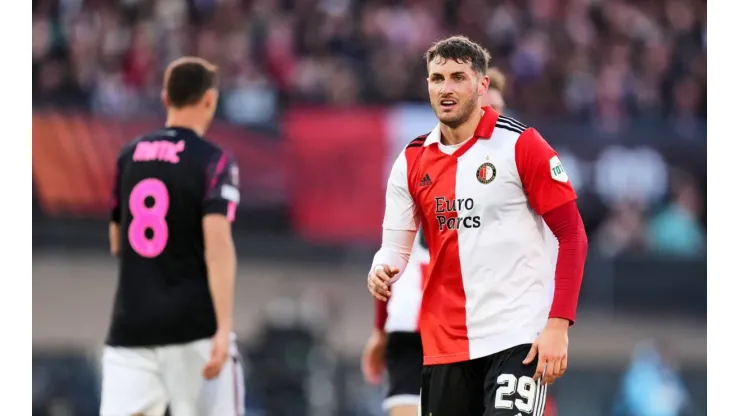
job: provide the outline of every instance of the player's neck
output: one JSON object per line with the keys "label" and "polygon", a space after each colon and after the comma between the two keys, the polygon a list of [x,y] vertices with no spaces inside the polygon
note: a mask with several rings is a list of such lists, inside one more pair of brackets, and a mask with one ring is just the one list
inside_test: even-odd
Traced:
{"label": "player's neck", "polygon": [[165,125],[167,127],[175,127],[186,128],[192,130],[200,136],[204,136],[206,129],[206,124],[201,121],[199,116],[188,110],[170,110],[168,113]]}
{"label": "player's neck", "polygon": [[454,128],[443,123],[440,123],[440,128],[442,135],[442,143],[446,145],[457,145],[467,140],[472,137],[483,115],[483,112],[479,107],[478,111],[474,111],[467,120],[458,126],[454,127]]}

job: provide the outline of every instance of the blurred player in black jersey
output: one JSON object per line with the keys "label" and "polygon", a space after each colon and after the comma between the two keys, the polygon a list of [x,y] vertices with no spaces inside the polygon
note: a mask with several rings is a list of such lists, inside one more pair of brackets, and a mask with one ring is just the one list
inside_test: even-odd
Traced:
{"label": "blurred player in black jersey", "polygon": [[218,100],[216,67],[199,58],[181,58],[171,64],[165,72],[162,99],[168,113],[165,126],[126,145],[119,154],[111,207],[110,244],[112,253],[119,257],[119,281],[103,359],[101,416],[163,415],[168,405],[172,416],[231,416],[243,414],[243,379],[232,330],[233,299],[236,263],[231,227],[240,197],[237,165],[226,153],[203,137],[212,120]]}

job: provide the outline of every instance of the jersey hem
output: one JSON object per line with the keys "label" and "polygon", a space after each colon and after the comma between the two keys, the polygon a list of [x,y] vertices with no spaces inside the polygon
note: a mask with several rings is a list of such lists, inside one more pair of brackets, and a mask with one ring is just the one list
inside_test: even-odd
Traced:
{"label": "jersey hem", "polygon": [[147,340],[142,337],[137,339],[130,337],[126,341],[122,341],[122,337],[108,337],[104,343],[105,347],[122,348],[153,348],[178,345],[187,344],[205,339],[211,339],[215,334],[215,330],[212,334],[202,333],[185,336],[175,337],[171,337],[166,341],[160,339],[156,340],[152,339]]}
{"label": "jersey hem", "polygon": [[[542,329],[518,329],[515,333],[498,334],[473,340],[469,340],[469,351],[442,355],[429,356],[425,354],[423,365],[431,365],[450,364],[472,360],[492,355],[516,346],[533,343]],[[482,347],[475,347],[482,344]]]}

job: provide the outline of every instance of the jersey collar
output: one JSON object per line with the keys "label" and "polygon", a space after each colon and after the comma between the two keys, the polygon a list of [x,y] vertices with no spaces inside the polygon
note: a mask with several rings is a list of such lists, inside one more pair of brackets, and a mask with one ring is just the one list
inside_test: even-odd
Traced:
{"label": "jersey collar", "polygon": [[[481,139],[487,139],[491,138],[495,125],[499,115],[491,106],[486,106],[481,108],[484,112],[484,113],[474,133],[473,137]],[[441,141],[441,133],[440,124],[438,123],[428,136],[424,143],[425,147],[435,143],[439,144]]]}

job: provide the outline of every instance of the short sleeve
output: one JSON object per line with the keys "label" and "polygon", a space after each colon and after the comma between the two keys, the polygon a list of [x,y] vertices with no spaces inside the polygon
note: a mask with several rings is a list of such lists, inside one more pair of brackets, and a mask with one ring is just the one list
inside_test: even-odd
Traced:
{"label": "short sleeve", "polygon": [[553,209],[576,199],[576,194],[570,182],[566,172],[556,152],[534,128],[528,128],[519,136],[515,149],[515,156],[517,168],[524,190],[530,204],[538,214],[542,215]]}
{"label": "short sleeve", "polygon": [[416,231],[418,223],[417,209],[409,190],[408,185],[406,156],[403,152],[394,163],[388,180],[386,192],[386,204],[383,228],[388,230],[409,231]]}
{"label": "short sleeve", "polygon": [[228,220],[233,222],[235,218],[237,208],[240,202],[239,179],[239,171],[236,161],[225,153],[221,153],[208,165],[207,180],[207,188],[203,203],[203,209],[204,215],[209,214],[221,214],[226,216]]}
{"label": "short sleeve", "polygon": [[109,201],[109,207],[110,221],[119,224],[121,220],[120,193],[121,169],[121,156],[119,155],[116,162],[114,176],[113,174],[112,189]]}

